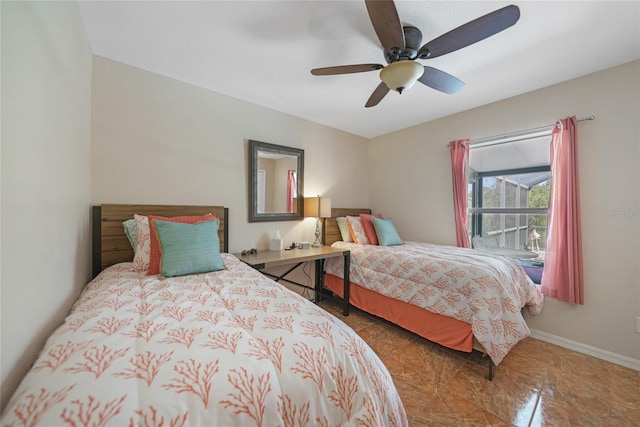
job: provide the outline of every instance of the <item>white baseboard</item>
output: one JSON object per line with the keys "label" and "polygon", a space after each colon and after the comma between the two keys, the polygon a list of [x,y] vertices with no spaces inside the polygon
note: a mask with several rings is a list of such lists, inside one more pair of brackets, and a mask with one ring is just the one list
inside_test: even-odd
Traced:
{"label": "white baseboard", "polygon": [[572,350],[598,358],[603,360],[635,370],[640,371],[640,360],[635,359],[594,347],[541,331],[531,329],[531,337]]}

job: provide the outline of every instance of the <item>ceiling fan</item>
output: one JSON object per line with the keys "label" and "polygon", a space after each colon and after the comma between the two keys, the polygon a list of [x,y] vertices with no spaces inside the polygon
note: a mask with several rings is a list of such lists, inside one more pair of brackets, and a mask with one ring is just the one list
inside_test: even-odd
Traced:
{"label": "ceiling fan", "polygon": [[380,64],[362,64],[326,67],[312,69],[311,73],[316,76],[347,74],[380,70],[380,77],[382,81],[374,91],[364,107],[372,107],[378,104],[391,89],[400,93],[409,88],[417,81],[436,90],[450,94],[456,93],[464,87],[464,83],[455,77],[443,71],[427,66],[422,66],[416,59],[432,59],[453,52],[482,40],[500,32],[515,24],[520,16],[519,8],[513,4],[494,11],[460,26],[434,39],[420,47],[422,40],[422,32],[412,25],[402,25],[393,0],[365,0],[369,16],[375,31],[382,45],[387,66]]}

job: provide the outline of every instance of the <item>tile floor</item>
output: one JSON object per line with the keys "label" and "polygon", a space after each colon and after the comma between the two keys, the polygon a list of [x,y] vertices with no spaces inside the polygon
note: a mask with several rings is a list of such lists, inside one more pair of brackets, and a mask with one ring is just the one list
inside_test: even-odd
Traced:
{"label": "tile floor", "polygon": [[486,360],[477,353],[456,352],[430,343],[387,323],[355,310],[347,317],[342,316],[340,306],[330,301],[324,301],[319,304],[348,324],[371,346],[388,368],[404,404],[411,426],[610,426],[615,427],[640,426],[640,372],[528,337],[515,346],[496,370],[494,381],[486,380],[488,369]]}

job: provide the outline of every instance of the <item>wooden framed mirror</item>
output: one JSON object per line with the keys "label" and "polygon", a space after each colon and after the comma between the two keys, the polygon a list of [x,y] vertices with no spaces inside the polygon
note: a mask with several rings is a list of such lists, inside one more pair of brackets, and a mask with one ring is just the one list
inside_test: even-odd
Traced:
{"label": "wooden framed mirror", "polygon": [[302,194],[304,174],[304,150],[257,141],[249,139],[249,198],[248,202],[249,210],[249,222],[303,220],[303,198]]}

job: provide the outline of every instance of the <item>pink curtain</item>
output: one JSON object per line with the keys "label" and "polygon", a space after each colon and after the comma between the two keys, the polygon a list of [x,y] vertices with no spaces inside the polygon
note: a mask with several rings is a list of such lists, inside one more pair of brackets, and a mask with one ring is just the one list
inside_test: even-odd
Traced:
{"label": "pink curtain", "polygon": [[469,161],[469,148],[468,139],[452,141],[449,145],[451,154],[454,206],[454,211],[457,243],[458,247],[470,248],[471,244],[467,227],[467,181]]}
{"label": "pink curtain", "polygon": [[289,170],[287,178],[287,188],[286,211],[288,213],[294,213],[294,199],[296,196],[296,170]]}
{"label": "pink curtain", "polygon": [[575,304],[584,304],[583,270],[579,186],[578,170],[576,126],[576,120],[575,116],[558,122],[552,133],[551,152],[551,161],[552,179],[549,206],[547,244],[544,269],[541,282],[541,287],[544,294],[559,300]]}

